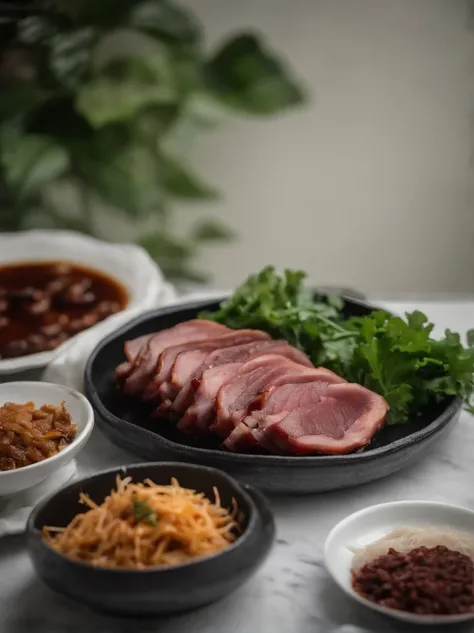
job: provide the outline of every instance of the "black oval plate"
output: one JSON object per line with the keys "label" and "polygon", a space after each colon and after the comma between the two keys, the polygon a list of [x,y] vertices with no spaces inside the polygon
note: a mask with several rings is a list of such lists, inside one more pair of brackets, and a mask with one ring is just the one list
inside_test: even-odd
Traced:
{"label": "black oval plate", "polygon": [[[85,392],[96,412],[96,420],[100,429],[113,443],[136,454],[146,460],[185,461],[219,468],[240,479],[270,493],[289,494],[303,494],[321,492],[355,486],[387,476],[422,458],[435,443],[445,436],[458,420],[462,406],[461,399],[450,399],[435,409],[425,412],[414,420],[402,425],[386,426],[377,434],[367,449],[348,455],[290,457],[286,456],[239,454],[227,452],[219,448],[218,444],[208,440],[197,440],[179,431],[171,424],[150,419],[150,407],[136,403],[123,395],[114,381],[114,370],[124,359],[124,341],[167,328],[180,322],[194,318],[201,310],[217,310],[220,301],[200,301],[147,312],[104,339],[91,354],[85,369]],[[349,315],[362,315],[370,313],[375,308],[354,299],[345,299],[345,312]]]}

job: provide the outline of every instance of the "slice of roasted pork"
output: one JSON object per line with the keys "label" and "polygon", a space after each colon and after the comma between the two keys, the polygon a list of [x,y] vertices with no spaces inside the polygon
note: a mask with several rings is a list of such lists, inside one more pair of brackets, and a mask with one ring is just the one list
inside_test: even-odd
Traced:
{"label": "slice of roasted pork", "polygon": [[[221,387],[251,372],[266,371],[270,369],[274,369],[287,361],[291,363],[291,367],[297,372],[314,369],[306,355],[301,356],[301,352],[284,341],[276,341],[274,346],[255,352],[247,362],[222,364],[205,370],[200,378],[193,381],[192,385],[194,398],[194,402],[182,416],[178,424],[178,428],[197,435],[208,433],[211,425],[214,432],[215,427],[223,433],[227,425],[231,426],[232,422],[223,417],[217,421],[217,397]],[[301,364],[295,360],[302,360],[305,364]],[[249,380],[256,378],[255,372]]]}
{"label": "slice of roasted pork", "polygon": [[[270,335],[260,330],[231,330],[230,332],[222,335],[215,339],[210,339],[206,341],[199,341],[196,345],[193,341],[189,343],[165,350],[162,354],[158,364],[158,369],[153,383],[159,387],[158,392],[160,400],[167,398],[173,401],[183,387],[186,381],[190,379],[205,357],[197,355],[198,351],[208,354],[248,343],[256,343],[262,341],[271,341]],[[171,362],[171,368],[167,369]]]}
{"label": "slice of roasted pork", "polygon": [[282,453],[297,455],[321,453],[326,454],[345,454],[366,446],[384,423],[389,408],[387,403],[383,397],[357,384],[346,383],[330,385],[319,401],[312,405],[296,408],[284,415],[278,420],[274,419],[265,423],[263,431]]}
{"label": "slice of roasted pork", "polygon": [[237,425],[224,442],[225,447],[236,452],[247,450],[251,448],[263,448],[272,452],[278,452],[277,448],[262,430],[267,422],[275,418],[281,419],[282,414],[286,414],[297,408],[309,407],[319,402],[331,384],[339,384],[347,382],[332,371],[320,367],[313,370],[312,376],[308,373],[299,377],[299,382],[273,385],[263,391],[251,404],[248,410],[249,414]]}
{"label": "slice of roasted pork", "polygon": [[[261,330],[243,329],[241,330],[231,330],[214,338],[210,338],[199,341],[192,341],[166,348],[160,356],[154,377],[143,394],[143,400],[150,402],[160,402],[166,399],[173,399],[190,376],[195,368],[196,351],[203,351],[207,353],[219,349],[261,340],[270,340],[270,336]],[[190,365],[187,353],[192,352]],[[175,383],[172,383],[173,371]]]}
{"label": "slice of roasted pork", "polygon": [[239,362],[229,363],[208,369],[204,371],[200,379],[196,379],[194,387],[194,402],[186,411],[177,424],[178,429],[197,436],[204,435],[208,432],[210,424],[214,421],[215,411],[215,402],[218,392],[222,385],[239,371],[243,363]]}
{"label": "slice of roasted pork", "polygon": [[120,382],[123,382],[132,370],[134,361],[139,355],[141,351],[146,345],[148,341],[154,334],[148,334],[125,342],[124,346],[124,350],[127,361],[123,362],[116,368],[115,375],[116,379]]}
{"label": "slice of roasted pork", "polygon": [[232,330],[220,324],[204,320],[194,319],[177,325],[166,330],[162,330],[151,337],[141,349],[139,355],[135,359],[132,370],[126,379],[123,388],[125,394],[137,397],[143,394],[154,374],[161,353],[168,347],[186,342],[212,338]]}
{"label": "slice of roasted pork", "polygon": [[285,341],[275,340],[258,340],[253,342],[215,350],[207,355],[203,355],[200,362],[196,352],[191,358],[192,352],[189,352],[190,358],[189,365],[193,362],[195,366],[191,376],[186,379],[178,371],[177,365],[184,362],[183,354],[179,355],[172,370],[172,382],[176,387],[182,383],[182,387],[174,400],[169,406],[169,411],[177,415],[183,415],[189,407],[191,407],[194,401],[196,390],[199,386],[199,382],[204,372],[208,369],[235,362],[245,362],[250,359],[267,353],[279,354],[308,367],[312,367],[312,363],[306,355],[298,349],[291,346]]}
{"label": "slice of roasted pork", "polygon": [[216,398],[216,416],[215,421],[209,429],[221,437],[226,438],[244,417],[255,398],[264,390],[271,386],[291,382],[308,379],[314,369],[310,369],[281,356],[273,354],[268,354],[249,361],[243,365],[240,371],[220,388]]}

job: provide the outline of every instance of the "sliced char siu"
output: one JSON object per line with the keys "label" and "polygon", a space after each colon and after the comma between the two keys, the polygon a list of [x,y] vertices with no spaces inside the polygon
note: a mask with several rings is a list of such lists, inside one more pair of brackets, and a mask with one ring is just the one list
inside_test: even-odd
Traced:
{"label": "sliced char siu", "polygon": [[[207,359],[212,358],[211,363],[216,364],[218,358],[232,358],[232,350],[242,345],[249,345],[255,349],[261,344],[271,345],[273,342],[269,334],[259,330],[241,329],[230,333],[219,338],[218,345],[204,356],[198,359],[195,353],[186,351],[179,353],[172,367],[170,381],[170,399],[174,400],[187,382],[191,380],[199,369],[205,363]],[[189,354],[193,354],[190,359]]]}
{"label": "sliced char siu", "polygon": [[147,334],[132,340],[125,342],[124,349],[127,360],[119,365],[116,369],[115,373],[116,379],[120,382],[124,381],[131,371],[135,360],[146,345],[148,341],[154,334]]}
{"label": "sliced char siu", "polygon": [[182,365],[185,360],[185,354],[180,354],[175,363],[172,373],[172,382],[175,387],[181,385],[181,389],[172,403],[169,407],[170,412],[181,416],[193,403],[196,389],[199,385],[199,381],[205,371],[211,368],[235,362],[245,362],[250,359],[267,353],[279,354],[308,367],[313,366],[310,360],[303,352],[291,346],[285,341],[273,340],[258,340],[253,342],[215,350],[204,357],[199,364],[197,355],[192,357],[195,364],[194,370],[188,378],[184,379],[184,374],[181,374],[178,364]]}
{"label": "sliced char siu", "polygon": [[[143,400],[150,402],[160,402],[166,399],[173,399],[179,393],[180,385],[172,385],[172,372],[178,362],[175,377],[176,381],[183,379],[183,384],[193,371],[196,351],[203,351],[208,353],[217,349],[235,346],[240,343],[247,343],[259,340],[270,340],[270,336],[261,330],[243,329],[241,330],[231,330],[216,337],[198,341],[192,341],[166,348],[160,356],[154,377],[143,394]],[[186,356],[188,351],[192,353],[192,364],[190,373],[189,371],[189,362],[187,365]],[[183,363],[178,360],[184,354]]]}
{"label": "sliced char siu", "polygon": [[264,332],[253,330],[234,330],[213,322],[195,319],[151,335],[147,335],[125,342],[125,355],[128,360],[116,368],[116,377],[126,394],[161,404],[154,414],[172,413],[179,420],[178,429],[194,435],[214,434],[223,439],[225,448],[234,451],[265,450],[271,453],[287,455],[326,454],[345,454],[366,446],[384,423],[389,406],[382,397],[357,384],[350,384],[326,368],[314,368],[305,354],[283,341],[274,341]]}
{"label": "sliced char siu", "polygon": [[215,422],[210,426],[210,430],[223,438],[227,437],[245,416],[249,407],[261,392],[270,386],[303,380],[308,380],[313,370],[285,358],[280,355],[268,354],[249,361],[243,365],[240,371],[229,380],[220,388],[216,398],[216,413]]}
{"label": "sliced char siu", "polygon": [[[219,389],[229,380],[240,374],[245,362],[253,358],[267,357],[269,353],[278,356],[281,362],[288,358],[300,371],[310,367],[314,369],[307,356],[284,341],[269,341],[266,345],[263,341],[258,348],[250,349],[246,346],[240,346],[227,350],[219,357],[215,355],[212,360],[215,366],[205,369],[200,377],[192,380],[190,397],[191,402],[178,424],[178,429],[198,435],[207,434],[210,424],[214,421],[216,400]],[[183,413],[184,405],[180,405],[179,414]],[[219,362],[228,360],[232,358],[237,362]]]}
{"label": "sliced char siu", "polygon": [[182,416],[177,425],[178,429],[194,435],[203,435],[208,433],[210,424],[214,421],[215,411],[215,402],[219,389],[241,369],[243,363],[239,362],[234,362],[211,368],[205,371],[200,379],[196,380],[193,404],[187,409],[186,413]]}
{"label": "sliced char siu", "polygon": [[126,395],[137,397],[143,394],[154,374],[161,353],[168,347],[186,342],[212,338],[232,330],[220,324],[204,320],[194,319],[177,325],[171,328],[158,332],[149,339],[134,361],[132,370],[126,379],[123,388]]}
{"label": "sliced char siu", "polygon": [[125,354],[129,362],[133,363],[138,356],[141,351],[151,338],[155,334],[146,334],[135,339],[125,342],[124,347]]}
{"label": "sliced char siu", "polygon": [[286,414],[297,408],[309,407],[319,402],[331,384],[339,384],[347,382],[332,371],[320,367],[313,370],[312,376],[308,374],[305,381],[301,378],[299,383],[292,382],[288,384],[273,385],[266,389],[253,401],[248,410],[248,415],[237,425],[224,442],[224,446],[230,450],[235,451],[247,450],[251,448],[263,448],[273,452],[279,452],[278,449],[262,430],[268,422],[274,419],[281,419],[282,414]]}
{"label": "sliced char siu", "polygon": [[366,446],[384,423],[389,407],[383,397],[357,384],[346,383],[330,385],[319,401],[313,405],[296,408],[279,419],[267,422],[263,433],[284,453],[298,455],[319,453],[328,454],[345,454]]}

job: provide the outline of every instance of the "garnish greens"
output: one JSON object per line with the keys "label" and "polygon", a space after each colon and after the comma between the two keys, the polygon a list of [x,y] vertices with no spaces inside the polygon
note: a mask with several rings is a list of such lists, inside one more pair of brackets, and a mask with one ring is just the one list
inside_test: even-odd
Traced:
{"label": "garnish greens", "polygon": [[155,512],[144,502],[137,500],[135,500],[133,504],[133,514],[136,521],[139,522],[141,521],[151,526],[157,526],[157,517]]}
{"label": "garnish greens", "polygon": [[446,329],[444,338],[437,340],[431,337],[434,326],[421,311],[406,313],[405,319],[382,311],[375,311],[366,316],[346,317],[344,313],[344,302],[339,296],[318,297],[303,288],[304,272],[287,270],[280,277],[272,267],[266,267],[260,273],[250,276],[216,312],[201,313],[200,317],[224,324],[231,328],[253,328],[265,330],[275,338],[282,338],[304,351],[316,366],[322,365],[334,371],[350,382],[356,382],[384,396],[390,406],[387,422],[391,424],[404,423],[428,406],[454,396],[462,397],[469,408],[474,389],[474,330],[467,333],[467,346],[463,345],[459,334]]}

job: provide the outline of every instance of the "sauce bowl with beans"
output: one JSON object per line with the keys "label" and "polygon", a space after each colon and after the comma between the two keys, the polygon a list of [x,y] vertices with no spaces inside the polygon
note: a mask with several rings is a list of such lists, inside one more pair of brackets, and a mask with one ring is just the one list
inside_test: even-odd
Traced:
{"label": "sauce bowl with beans", "polygon": [[85,332],[97,332],[98,337],[106,335],[120,323],[169,299],[172,293],[159,268],[144,249],[137,245],[111,243],[71,231],[49,230],[32,230],[15,233],[0,233],[0,376],[46,367],[67,348],[75,346],[71,339],[79,342]]}
{"label": "sauce bowl with beans", "polygon": [[127,291],[119,281],[99,271],[72,263],[61,261],[25,262],[0,266],[0,360],[19,357],[52,350],[76,334],[91,327],[97,323],[125,308],[129,300]]}
{"label": "sauce bowl with beans", "polygon": [[[445,625],[474,620],[474,565],[471,549],[474,553],[474,510],[438,502],[420,501],[399,501],[369,507],[350,515],[333,528],[326,540],[324,554],[326,567],[335,582],[349,596],[364,606],[395,619],[420,625]],[[385,546],[383,538],[389,542],[393,533],[401,544],[407,533],[406,549],[399,551],[390,545],[394,540]],[[417,541],[426,539],[426,545],[417,542],[413,548],[410,544],[414,533]]]}

